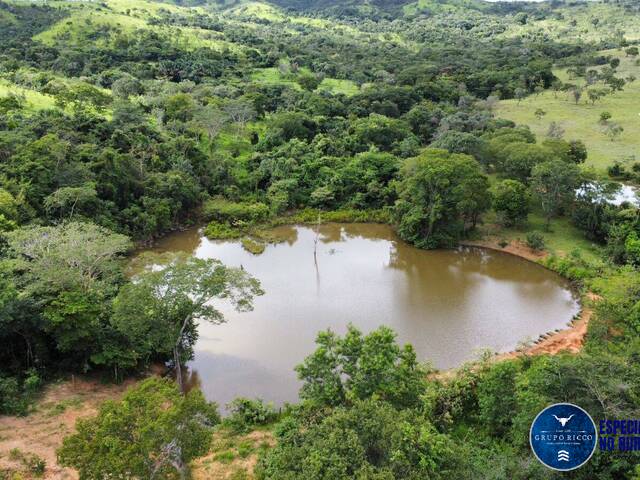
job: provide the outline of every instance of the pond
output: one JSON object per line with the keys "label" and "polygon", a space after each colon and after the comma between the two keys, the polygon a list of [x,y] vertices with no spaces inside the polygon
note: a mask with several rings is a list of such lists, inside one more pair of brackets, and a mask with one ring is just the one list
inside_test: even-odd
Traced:
{"label": "pond", "polygon": [[[287,241],[267,246],[265,252],[257,256],[245,251],[239,241],[210,241],[197,229],[171,234],[152,248],[155,252],[182,251],[204,258],[216,258],[230,266],[242,267],[261,281],[266,294],[256,299],[254,311],[238,314],[228,305],[219,305],[228,322],[222,325],[200,324],[194,360],[190,364],[191,381],[200,385],[208,398],[224,405],[237,396],[259,397],[277,404],[287,401],[296,401],[299,384],[293,368],[312,352],[317,332],[328,328],[343,334],[349,322],[366,332],[383,325],[394,328],[401,343],[413,343],[420,361],[429,361],[438,368],[451,368],[476,357],[483,348],[503,352],[513,350],[519,342],[566,325],[579,310],[578,298],[564,279],[538,265],[505,253],[469,247],[452,250],[426,251],[417,249],[401,241],[389,226],[375,224],[327,224],[318,228],[297,226],[278,227],[275,232]],[[317,263],[313,258],[317,238]]]}

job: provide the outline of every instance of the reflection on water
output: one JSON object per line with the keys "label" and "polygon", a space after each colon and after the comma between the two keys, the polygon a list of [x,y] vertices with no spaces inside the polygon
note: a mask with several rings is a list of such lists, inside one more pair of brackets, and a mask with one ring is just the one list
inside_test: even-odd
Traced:
{"label": "reflection on water", "polygon": [[317,332],[328,328],[343,334],[349,321],[366,332],[385,324],[396,330],[400,342],[413,344],[420,359],[441,368],[453,367],[475,357],[481,349],[510,351],[522,340],[565,325],[579,309],[577,299],[562,278],[530,262],[503,253],[473,248],[444,251],[425,251],[414,248],[399,240],[389,226],[364,224],[329,224],[320,227],[317,249],[317,269],[314,260],[314,227],[278,227],[277,233],[285,242],[269,246],[261,256],[255,256],[245,251],[238,242],[206,240],[196,229],[171,235],[154,247],[154,251],[186,251],[203,258],[216,258],[231,266],[241,266],[260,280],[267,294],[256,299],[254,312],[239,314],[223,303],[220,307],[229,322],[222,325],[201,325],[195,358],[191,364],[190,382],[201,385],[207,397],[223,405],[238,396],[259,397],[278,403],[296,400],[299,386],[292,368],[312,352]]}

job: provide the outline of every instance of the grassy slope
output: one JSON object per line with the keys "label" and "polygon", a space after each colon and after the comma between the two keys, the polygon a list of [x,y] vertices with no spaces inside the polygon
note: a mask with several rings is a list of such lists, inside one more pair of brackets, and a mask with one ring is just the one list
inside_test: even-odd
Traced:
{"label": "grassy slope", "polygon": [[[70,16],[57,23],[47,30],[37,35],[34,39],[47,44],[52,44],[56,38],[63,38],[68,42],[80,41],[83,37],[79,34],[88,30],[96,31],[105,26],[116,28],[124,32],[129,32],[138,29],[146,29],[155,31],[171,38],[176,45],[186,50],[190,50],[200,47],[208,47],[220,50],[227,48],[233,51],[244,51],[245,47],[220,39],[220,34],[207,30],[186,27],[154,26],[148,24],[147,20],[153,16],[157,16],[160,10],[180,11],[180,7],[142,0],[135,2],[128,0],[108,0],[104,2],[108,8],[95,4],[86,3],[76,4],[69,4],[72,12]],[[96,43],[104,42],[104,40],[97,40]]]}
{"label": "grassy slope", "polygon": [[[286,13],[276,7],[260,2],[248,2],[238,7],[228,10],[226,14],[231,18],[238,15],[252,17],[275,24],[280,24],[284,30],[292,34],[299,34],[300,32],[293,27],[300,25],[322,30],[332,30],[341,34],[361,38],[372,37],[381,41],[391,41],[409,48],[417,49],[418,47],[410,42],[405,41],[402,36],[392,33],[379,33],[379,34],[363,32],[352,26],[335,20],[329,20],[298,15],[290,12]],[[287,28],[288,24],[292,28]]]}
{"label": "grassy slope", "polygon": [[455,12],[469,10],[482,10],[487,9],[490,5],[478,0],[450,0],[446,3],[444,3],[439,0],[419,0],[403,7],[404,13],[407,15],[415,14],[421,12],[428,11],[432,13],[440,13]]}
{"label": "grassy slope", "polygon": [[[635,40],[640,39],[640,23],[636,17],[630,15],[622,8],[611,3],[607,4],[588,2],[564,7],[556,10],[563,18],[557,16],[538,21],[529,21],[525,26],[514,23],[500,36],[509,37],[517,36],[546,38],[567,41],[581,40],[587,42],[595,42],[612,38],[618,30],[623,31],[627,40]],[[575,27],[571,26],[569,22],[575,19],[577,23]],[[595,28],[592,22],[595,17],[599,22]]]}
{"label": "grassy slope", "polygon": [[[568,217],[555,218],[551,220],[549,228],[546,228],[546,221],[541,210],[536,201],[531,201],[532,210],[528,217],[527,221],[520,225],[508,228],[500,225],[496,214],[492,209],[483,216],[483,224],[479,227],[477,235],[482,238],[497,241],[501,240],[525,242],[527,234],[531,232],[539,232],[544,236],[547,250],[560,256],[568,255],[577,248],[585,259],[594,260],[601,258],[601,247],[585,238],[583,232],[576,228]],[[490,174],[489,179],[492,186],[501,179],[495,174]]]}
{"label": "grassy slope", "polygon": [[27,103],[26,106],[28,109],[39,110],[55,108],[55,99],[52,97],[33,90],[20,87],[4,80],[0,79],[0,97],[4,97],[11,93],[26,97],[25,98]]}
{"label": "grassy slope", "polygon": [[530,214],[526,223],[517,227],[507,228],[501,227],[496,222],[495,212],[489,212],[484,219],[486,223],[479,229],[479,234],[483,237],[512,241],[525,242],[527,234],[535,231],[540,233],[544,236],[547,250],[561,256],[565,256],[577,249],[585,259],[594,260],[601,258],[601,247],[585,238],[583,233],[574,226],[568,218],[558,218],[552,219],[549,230],[545,230],[545,220],[540,212],[535,211]]}
{"label": "grassy slope", "polygon": [[[277,68],[265,68],[257,69],[252,75],[252,80],[265,84],[273,84],[286,85],[296,89],[301,90],[302,87],[296,82],[283,76]],[[334,94],[343,94],[349,96],[355,95],[359,92],[359,88],[354,82],[347,80],[343,80],[331,78],[325,78],[317,90],[327,91]]]}
{"label": "grassy slope", "polygon": [[[616,160],[625,159],[635,155],[636,159],[640,159],[640,79],[634,82],[626,85],[624,91],[610,95],[593,105],[588,100],[585,94],[578,105],[570,98],[570,94],[560,92],[557,96],[550,90],[538,96],[532,96],[519,103],[515,100],[500,101],[496,111],[498,116],[512,120],[520,124],[527,124],[539,136],[545,136],[551,121],[558,122],[565,130],[565,139],[582,139],[588,147],[589,153],[587,164],[602,171]],[[609,111],[613,116],[612,121],[619,123],[625,130],[621,136],[613,142],[602,133],[602,126],[598,123],[602,111]],[[617,77],[627,77],[630,73],[640,78],[640,69],[631,58],[626,58],[621,51],[605,53],[614,53],[622,60]],[[579,83],[575,80],[569,80],[566,71],[557,71],[556,75],[564,81]],[[535,117],[534,113],[539,107],[548,113],[540,120]]]}

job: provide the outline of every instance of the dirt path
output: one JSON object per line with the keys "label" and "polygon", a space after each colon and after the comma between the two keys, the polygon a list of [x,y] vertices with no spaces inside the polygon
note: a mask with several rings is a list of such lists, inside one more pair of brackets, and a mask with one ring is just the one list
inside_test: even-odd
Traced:
{"label": "dirt path", "polygon": [[119,398],[127,387],[136,381],[128,381],[121,385],[106,385],[94,380],[78,379],[48,385],[37,404],[34,412],[25,417],[0,416],[0,471],[19,472],[23,475],[19,478],[31,478],[23,459],[35,455],[46,461],[46,470],[43,478],[53,480],[77,479],[77,474],[72,470],[57,466],[55,450],[62,444],[62,439],[73,431],[77,419],[95,414],[100,403],[108,399]]}

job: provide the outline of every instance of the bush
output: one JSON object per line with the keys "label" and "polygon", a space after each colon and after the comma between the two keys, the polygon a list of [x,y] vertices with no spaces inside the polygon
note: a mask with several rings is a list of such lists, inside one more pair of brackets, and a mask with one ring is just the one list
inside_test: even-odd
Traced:
{"label": "bush", "polygon": [[266,404],[260,399],[253,400],[245,398],[237,398],[226,406],[231,411],[231,415],[225,420],[225,424],[229,426],[236,432],[245,432],[254,427],[268,424],[276,420],[278,414],[274,409],[272,404]]}
{"label": "bush", "polygon": [[388,210],[381,209],[367,210],[345,209],[326,211],[310,208],[306,208],[288,216],[282,216],[275,219],[272,223],[276,225],[303,224],[317,224],[318,220],[322,223],[332,222],[339,223],[390,223],[391,219]]}
{"label": "bush", "polygon": [[560,257],[552,255],[544,262],[546,267],[558,273],[562,276],[569,279],[578,284],[582,285],[589,279],[595,277],[599,272],[598,266],[590,263],[583,258],[576,252],[572,252],[571,255]]}
{"label": "bush", "polygon": [[41,383],[41,379],[33,369],[26,373],[25,379],[21,379],[17,377],[0,377],[0,414],[17,415],[24,415],[28,413],[29,407]]}
{"label": "bush", "polygon": [[501,222],[506,226],[511,226],[526,220],[529,210],[529,204],[530,196],[527,187],[522,183],[515,180],[506,179],[496,184],[492,190],[492,199],[493,207],[499,217]]}
{"label": "bush", "polygon": [[518,372],[517,363],[509,361],[495,363],[482,376],[478,385],[479,420],[484,424],[492,435],[499,437],[507,433],[511,425],[511,418],[516,406],[516,377]]}
{"label": "bush", "polygon": [[265,251],[266,247],[264,243],[256,241],[250,238],[244,238],[241,243],[244,249],[250,253],[256,255],[260,255]]}
{"label": "bush", "polygon": [[242,237],[242,231],[238,228],[234,227],[224,224],[213,221],[208,224],[204,231],[205,236],[210,239],[214,240],[235,239]]}
{"label": "bush", "polygon": [[261,203],[232,202],[224,199],[219,198],[206,201],[203,209],[206,219],[228,224],[237,225],[239,222],[251,224],[266,220],[269,215],[269,210],[268,205]]}
{"label": "bush", "polygon": [[158,478],[169,479],[182,477],[182,467],[194,459],[208,453],[214,426],[220,421],[215,404],[207,402],[199,389],[193,389],[184,396],[173,381],[169,379],[149,378],[129,389],[120,401],[107,401],[102,404],[96,416],[78,420],[75,433],[65,438],[57,452],[60,465],[76,468],[81,478]]}
{"label": "bush", "polygon": [[540,232],[535,231],[527,234],[526,239],[526,243],[528,247],[535,251],[541,251],[545,249],[546,243],[544,237]]}
{"label": "bush", "polygon": [[256,468],[256,476],[260,479],[350,480],[355,479],[387,480],[398,479],[428,479],[445,478],[439,472],[446,472],[453,478],[479,478],[479,476],[456,475],[453,470],[459,456],[455,443],[446,435],[438,432],[433,425],[413,410],[397,410],[387,403],[376,399],[355,400],[352,405],[339,407],[329,410],[322,416],[304,417],[288,417],[276,429],[277,445],[262,456]]}

